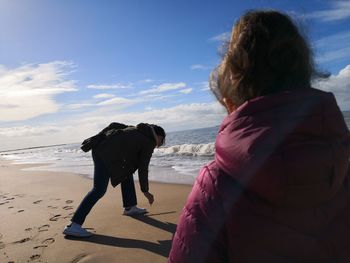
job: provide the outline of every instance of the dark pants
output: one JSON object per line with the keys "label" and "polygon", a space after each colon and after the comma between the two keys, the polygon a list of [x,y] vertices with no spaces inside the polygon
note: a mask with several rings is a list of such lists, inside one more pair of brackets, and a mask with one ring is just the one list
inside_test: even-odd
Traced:
{"label": "dark pants", "polygon": [[[93,152],[92,154],[94,165],[94,173],[93,186],[92,190],[88,193],[82,201],[75,213],[71,221],[81,225],[84,223],[86,217],[89,213],[98,200],[103,197],[106,192],[109,182],[109,178],[107,169],[101,159],[99,159]],[[133,175],[130,175],[129,178],[121,183],[121,187],[123,203],[123,207],[130,207],[136,205],[137,203],[135,188],[134,184]]]}

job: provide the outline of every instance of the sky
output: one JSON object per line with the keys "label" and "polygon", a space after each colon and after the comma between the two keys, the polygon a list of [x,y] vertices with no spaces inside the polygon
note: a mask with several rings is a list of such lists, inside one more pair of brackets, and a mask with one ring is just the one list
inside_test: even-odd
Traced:
{"label": "sky", "polygon": [[331,74],[327,80],[313,82],[314,87],[335,93],[341,111],[350,110],[350,1],[314,0],[306,1],[290,0],[229,0],[225,1],[181,0],[26,0],[0,0],[0,151],[4,150],[54,144],[78,142],[93,135],[113,121],[134,125],[141,122],[156,123],[171,131],[208,127],[220,125],[226,113],[208,89],[208,77],[211,71],[220,61],[219,50],[223,42],[228,39],[234,22],[246,11],[252,9],[274,9],[283,11],[293,17],[311,44],[318,68]]}

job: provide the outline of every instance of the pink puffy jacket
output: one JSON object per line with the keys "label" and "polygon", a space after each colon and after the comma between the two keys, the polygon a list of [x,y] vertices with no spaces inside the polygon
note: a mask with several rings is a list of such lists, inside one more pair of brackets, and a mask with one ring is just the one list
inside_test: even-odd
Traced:
{"label": "pink puffy jacket", "polygon": [[215,160],[203,167],[198,176],[184,208],[175,234],[168,262],[180,263],[211,262],[270,262],[350,262],[350,189],[349,180],[350,134],[343,117],[332,94],[310,88],[302,91],[284,92],[273,95],[256,98],[245,103],[234,112],[225,118],[219,130],[216,142]]}

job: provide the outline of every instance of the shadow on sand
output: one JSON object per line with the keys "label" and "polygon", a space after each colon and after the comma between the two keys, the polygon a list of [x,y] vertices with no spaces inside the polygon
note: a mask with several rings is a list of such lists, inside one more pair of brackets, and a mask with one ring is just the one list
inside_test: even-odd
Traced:
{"label": "shadow on sand", "polygon": [[166,212],[162,213],[145,215],[139,216],[132,216],[132,218],[133,218],[144,223],[152,226],[163,230],[168,232],[174,234],[176,230],[176,224],[171,223],[167,222],[163,222],[158,220],[151,217],[149,216],[161,215],[173,213],[175,213],[175,211],[170,211],[172,212]]}
{"label": "shadow on sand", "polygon": [[[111,246],[127,248],[137,248],[144,249],[162,256],[167,258],[171,248],[171,244],[172,240],[158,240],[158,243],[149,242],[149,241],[123,238],[116,237],[98,234],[94,234],[94,235],[88,238],[78,238],[67,236],[64,238],[71,240],[76,240],[93,243]],[[176,224],[171,223],[167,222],[163,222],[156,219],[150,217],[150,215],[145,215],[141,216],[132,216],[132,218],[139,221],[157,228],[161,229],[170,233],[174,234],[176,229]],[[176,211],[167,212],[158,214],[152,214],[152,216],[173,213]]]}

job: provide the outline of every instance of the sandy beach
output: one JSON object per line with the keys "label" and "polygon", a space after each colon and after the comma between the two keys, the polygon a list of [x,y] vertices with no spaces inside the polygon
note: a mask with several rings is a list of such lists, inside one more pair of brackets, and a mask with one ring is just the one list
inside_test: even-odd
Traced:
{"label": "sandy beach", "polygon": [[150,183],[150,190],[155,196],[155,203],[150,207],[146,199],[140,192],[138,183],[136,182],[139,206],[148,208],[149,212],[146,216],[136,217],[129,217],[121,215],[123,210],[119,185],[116,189],[109,186],[107,193],[95,206],[83,226],[96,234],[92,237],[84,239],[65,238],[62,232],[64,226],[68,224],[72,215],[82,199],[92,186],[92,180],[75,174],[41,171],[23,171],[22,168],[29,167],[28,165],[14,165],[7,161],[0,159],[0,212],[1,216],[0,233],[0,262],[4,263],[17,262],[57,262],[61,263],[70,262],[78,263],[89,262],[167,262],[167,256],[170,250],[172,237],[181,211],[188,194],[192,186],[170,184]]}

